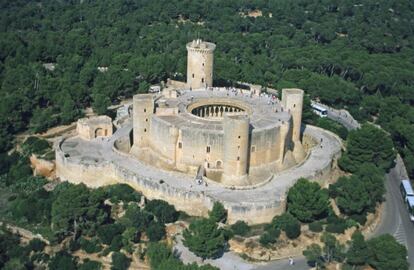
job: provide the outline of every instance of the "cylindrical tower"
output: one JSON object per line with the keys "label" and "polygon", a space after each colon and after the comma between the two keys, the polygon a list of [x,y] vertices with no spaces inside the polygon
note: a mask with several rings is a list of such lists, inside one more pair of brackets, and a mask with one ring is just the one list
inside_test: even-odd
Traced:
{"label": "cylindrical tower", "polygon": [[282,89],[282,104],[285,110],[287,110],[292,116],[293,127],[292,132],[292,141],[297,142],[295,141],[300,141],[301,122],[302,116],[303,99],[304,91],[300,89],[290,88],[292,89]]}
{"label": "cylindrical tower", "polygon": [[247,176],[248,146],[249,146],[249,117],[245,114],[225,114],[223,122],[224,136],[224,148],[223,173],[222,182],[225,184],[232,185],[243,184],[243,181]]}
{"label": "cylindrical tower", "polygon": [[154,100],[152,94],[138,94],[133,97],[133,134],[134,146],[141,147],[147,147],[149,143],[149,138],[151,118],[154,112]]}
{"label": "cylindrical tower", "polygon": [[292,118],[292,134],[293,154],[296,162],[300,162],[305,156],[305,152],[302,146],[301,141],[301,123],[302,115],[303,99],[304,91],[300,89],[292,88],[290,89],[282,89],[282,104],[285,109],[291,114]]}
{"label": "cylindrical tower", "polygon": [[187,87],[194,89],[209,87],[213,85],[213,53],[215,49],[216,45],[212,43],[203,41],[200,38],[189,43],[187,43],[186,47],[188,52],[187,61]]}

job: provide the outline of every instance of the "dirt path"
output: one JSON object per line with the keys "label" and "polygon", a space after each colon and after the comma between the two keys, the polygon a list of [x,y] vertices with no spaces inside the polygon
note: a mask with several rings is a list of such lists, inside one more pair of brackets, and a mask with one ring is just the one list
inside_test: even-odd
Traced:
{"label": "dirt path", "polygon": [[[110,270],[112,263],[111,255],[105,256],[101,256],[97,253],[89,254],[82,250],[75,251],[72,255],[79,257],[82,261],[86,259],[92,260],[94,261],[98,261],[102,263],[102,269],[105,270]],[[135,254],[131,255],[133,256],[129,256],[132,260],[129,269],[132,270],[138,269],[141,270],[150,270],[150,267],[143,262],[144,261],[139,260],[138,256],[135,256]]]}
{"label": "dirt path", "polygon": [[8,229],[14,234],[20,235],[23,239],[23,241],[27,241],[28,242],[35,238],[37,238],[41,240],[47,244],[48,245],[50,245],[50,242],[41,235],[39,234],[35,234],[28,230],[20,227],[8,224],[7,224],[3,222],[0,222],[0,226],[2,226],[4,223],[5,225],[7,229]]}

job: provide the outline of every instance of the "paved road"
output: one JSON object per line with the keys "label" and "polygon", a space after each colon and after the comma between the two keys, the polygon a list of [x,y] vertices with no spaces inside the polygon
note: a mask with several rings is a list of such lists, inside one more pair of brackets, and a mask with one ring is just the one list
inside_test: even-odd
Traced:
{"label": "paved road", "polygon": [[262,266],[255,268],[255,270],[297,270],[312,269],[308,265],[305,258],[301,256],[302,257],[294,258],[294,265],[289,265],[289,263],[287,259],[286,260],[282,260],[274,261]]}
{"label": "paved road", "polygon": [[359,123],[355,121],[352,117],[349,117],[349,114],[346,113],[341,110],[341,111],[332,110],[328,110],[328,118],[329,118],[341,124],[346,128],[349,130],[355,129],[359,127]]}
{"label": "paved road", "polygon": [[360,127],[360,125],[352,116],[348,111],[342,109],[340,110],[335,109],[328,106],[324,104],[316,102],[317,101],[312,101],[312,103],[316,104],[324,108],[328,111],[327,117],[341,124],[346,128],[349,130],[352,130]]}
{"label": "paved road", "polygon": [[382,222],[372,234],[376,236],[388,233],[394,236],[396,240],[407,247],[408,253],[408,260],[410,264],[410,269],[414,269],[414,236],[414,224],[410,221],[407,210],[400,193],[399,188],[400,179],[397,171],[394,168],[386,177],[386,190],[387,188],[385,208]]}

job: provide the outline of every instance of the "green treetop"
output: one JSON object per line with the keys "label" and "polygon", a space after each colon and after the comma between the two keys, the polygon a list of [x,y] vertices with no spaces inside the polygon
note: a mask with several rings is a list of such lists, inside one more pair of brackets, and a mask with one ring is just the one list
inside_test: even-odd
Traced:
{"label": "green treetop", "polygon": [[322,218],[326,216],[328,212],[329,206],[329,198],[327,190],[321,189],[320,185],[315,182],[311,182],[307,179],[301,178],[296,182],[294,186],[289,189],[287,199],[287,209],[289,213],[290,213],[300,221],[305,222],[311,222]]}
{"label": "green treetop", "polygon": [[386,132],[370,124],[365,124],[359,129],[350,132],[347,141],[347,149],[339,161],[340,167],[346,171],[355,172],[358,170],[359,166],[365,163],[374,163],[377,167],[387,171],[391,168],[396,155],[393,146],[393,142]]}
{"label": "green treetop", "polygon": [[184,245],[186,246],[193,252],[198,256],[204,259],[207,258],[215,258],[219,256],[224,251],[225,245],[225,239],[222,230],[218,229],[215,221],[211,219],[207,219],[203,219],[197,220],[190,224],[189,229],[185,230],[183,234],[184,238]]}

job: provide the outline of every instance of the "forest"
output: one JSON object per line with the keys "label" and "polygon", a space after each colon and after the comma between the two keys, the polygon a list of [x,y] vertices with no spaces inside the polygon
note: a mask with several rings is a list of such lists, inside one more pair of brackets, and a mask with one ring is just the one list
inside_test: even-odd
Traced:
{"label": "forest", "polygon": [[[26,131],[41,132],[54,125],[68,123],[80,116],[85,107],[91,106],[99,113],[105,113],[107,106],[135,93],[147,91],[149,85],[171,78],[185,79],[186,57],[185,43],[195,38],[200,38],[216,43],[214,80],[216,85],[228,85],[238,81],[256,83],[275,88],[302,87],[310,97],[337,108],[347,108],[358,120],[375,122],[391,133],[395,146],[404,159],[410,175],[414,177],[414,88],[414,18],[414,2],[406,0],[314,0],[247,1],[243,0],[197,0],[193,1],[163,0],[130,0],[96,1],[91,0],[43,1],[16,0],[12,1],[0,1],[0,81],[2,98],[0,102],[0,153],[12,148],[13,135]],[[55,70],[44,68],[46,63],[54,63]],[[99,72],[97,67],[108,67],[108,72]]]}
{"label": "forest", "polygon": [[[259,242],[263,247],[272,247],[284,235],[293,240],[301,235],[300,225],[308,225],[310,231],[320,233],[323,246],[311,245],[303,253],[308,260],[322,267],[332,261],[343,262],[352,269],[369,265],[377,269],[407,269],[406,250],[389,235],[366,240],[356,232],[345,248],[336,241],[334,235],[341,234],[348,228],[365,224],[367,217],[384,199],[384,173],[392,167],[396,149],[404,159],[410,176],[414,176],[414,2],[406,0],[313,0],[225,0],[117,0],[107,1],[85,0],[18,0],[12,1],[0,0],[0,171],[0,214],[2,221],[24,227],[41,234],[56,245],[70,238],[66,248],[50,257],[46,252],[44,243],[34,240],[22,247],[18,237],[9,233],[4,227],[0,227],[0,268],[17,269],[45,265],[52,269],[101,269],[101,263],[96,261],[81,261],[71,253],[82,250],[89,254],[112,254],[112,269],[127,269],[131,262],[125,254],[142,253],[134,248],[141,243],[148,243],[146,254],[153,269],[217,269],[211,266],[183,265],[163,242],[166,238],[166,223],[189,218],[164,201],[151,200],[142,208],[136,207],[143,196],[124,184],[91,190],[82,185],[59,184],[52,190],[45,190],[46,179],[32,175],[27,159],[33,152],[53,160],[53,152],[47,142],[31,137],[22,145],[20,153],[6,154],[14,145],[17,134],[42,132],[53,126],[70,123],[83,115],[84,108],[91,107],[99,114],[109,113],[107,107],[170,78],[185,80],[186,60],[186,43],[196,38],[215,42],[214,85],[234,85],[239,81],[258,84],[273,88],[298,87],[306,91],[304,120],[333,131],[346,140],[347,148],[338,164],[345,171],[354,174],[341,177],[327,189],[302,178],[288,193],[286,213],[263,225]],[[226,212],[221,204],[216,204],[207,219],[190,219],[190,226],[183,234],[185,246],[204,259],[220,256],[232,237],[251,236],[255,230],[242,221],[223,228],[217,225],[226,221]],[[336,108],[346,108],[360,123],[369,122],[380,125],[385,131],[368,124],[348,133],[345,128],[327,119],[317,118],[310,113],[310,99],[315,99]],[[328,203],[335,200],[341,216],[334,215]],[[114,218],[120,203],[125,205],[125,216]],[[109,68],[102,73],[99,67]]]}

